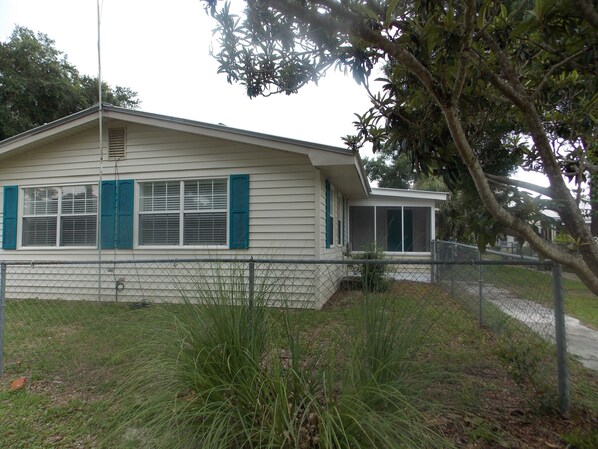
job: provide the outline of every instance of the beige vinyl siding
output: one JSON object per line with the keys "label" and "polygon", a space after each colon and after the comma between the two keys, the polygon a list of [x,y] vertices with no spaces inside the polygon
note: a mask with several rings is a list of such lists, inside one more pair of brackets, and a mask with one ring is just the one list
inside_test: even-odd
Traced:
{"label": "beige vinyl siding", "polygon": [[[191,300],[202,300],[199,292],[216,291],[223,285],[236,285],[230,290],[241,293],[234,297],[240,297],[247,288],[248,263],[203,262],[202,263],[174,262],[168,263],[106,264],[101,271],[101,293],[98,297],[98,274],[97,265],[48,265],[38,264],[7,267],[7,299],[56,299],[72,301],[92,300],[128,302],[171,303],[181,302],[183,296]],[[255,301],[266,300],[269,305],[302,308],[319,308],[319,296],[314,279],[316,267],[312,265],[304,266],[299,270],[296,264],[255,264]],[[124,289],[117,291],[116,282],[122,283]]]}
{"label": "beige vinyl siding", "polygon": [[[317,276],[319,280],[317,289],[319,293],[317,300],[316,308],[321,308],[330,297],[337,289],[347,270],[345,265],[320,265],[317,269]],[[333,239],[335,244],[331,244],[330,248],[326,248],[326,181],[325,177],[321,176],[320,181],[319,208],[320,208],[319,241],[321,257],[322,260],[338,260],[343,258],[343,251],[341,246],[336,244],[336,239]],[[336,187],[331,182],[331,196],[336,197]],[[336,202],[332,198],[331,211],[336,207]],[[336,232],[335,225],[332,232]]]}
{"label": "beige vinyl siding", "polygon": [[[248,174],[250,178],[250,238],[248,250],[232,250],[225,248],[191,247],[137,247],[132,250],[102,250],[102,260],[130,260],[209,257],[220,258],[248,257],[306,259],[317,258],[316,241],[315,170],[307,156],[141,125],[127,124],[126,157],[117,163],[105,160],[103,164],[103,180],[133,179],[137,182],[149,181],[225,177],[235,174]],[[32,186],[97,183],[99,179],[99,155],[97,130],[91,129],[2,160],[0,167],[0,185]],[[36,267],[13,267],[22,274],[9,278],[7,297],[36,298],[92,299],[97,296],[98,266],[80,266],[79,270],[41,265]],[[158,273],[143,274],[139,267],[118,265],[113,269],[107,265],[101,269],[102,297],[111,301],[115,293],[115,279],[125,278],[125,289],[119,296],[121,300],[138,300],[146,296],[152,298],[178,296],[171,270],[165,269]],[[24,261],[63,260],[78,261],[99,259],[95,248],[83,249],[56,248],[42,249],[21,248],[15,251],[0,251],[0,258]],[[314,302],[317,278],[312,267],[304,270],[291,270],[294,289],[288,300],[293,305],[314,307],[321,299]],[[139,222],[136,214],[135,229]]]}

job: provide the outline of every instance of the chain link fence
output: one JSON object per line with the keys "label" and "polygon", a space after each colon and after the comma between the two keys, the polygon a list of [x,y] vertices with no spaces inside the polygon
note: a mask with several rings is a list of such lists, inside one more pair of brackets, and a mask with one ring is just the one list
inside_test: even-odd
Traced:
{"label": "chain link fence", "polygon": [[434,258],[444,263],[435,267],[436,282],[451,292],[451,296],[458,299],[477,314],[480,325],[486,325],[497,331],[513,319],[525,325],[525,330],[538,335],[542,338],[554,342],[555,336],[555,324],[553,306],[552,273],[552,264],[548,261],[541,261],[535,258],[513,255],[492,251],[480,252],[477,247],[449,242],[436,241],[435,246]]}
{"label": "chain link fence", "polygon": [[488,328],[501,337],[499,341],[499,350],[515,376],[525,380],[530,380],[540,389],[552,390],[556,380],[559,394],[559,409],[568,412],[570,405],[570,392],[567,353],[566,330],[561,266],[532,257],[489,250],[482,253],[477,247],[453,242],[437,241],[433,243],[432,259],[442,263],[434,266],[433,275],[434,282],[450,292],[450,296],[476,315],[479,325]]}
{"label": "chain link fence", "polygon": [[[184,299],[201,302],[209,296],[227,296],[231,301],[247,299],[276,307],[316,309],[341,305],[355,297],[349,293],[386,291],[396,296],[417,295],[418,301],[429,302],[439,315],[454,313],[456,307],[465,311],[465,315],[499,336],[497,347],[519,376],[536,376],[553,392],[557,391],[557,373],[561,409],[568,410],[568,392],[566,358],[561,351],[565,348],[564,321],[554,314],[553,297],[559,300],[558,283],[553,282],[553,266],[548,262],[523,259],[505,260],[502,253],[480,254],[476,248],[445,242],[434,242],[430,260],[377,260],[353,259],[328,261],[316,260],[230,259],[182,259],[70,262],[1,262],[0,303],[0,370],[31,375],[40,370],[47,372],[84,366],[89,353],[102,353],[102,346],[121,338],[123,348],[127,345],[127,326],[120,326],[116,332],[109,324],[117,320],[124,321],[141,319],[131,313],[149,306],[174,307]],[[115,355],[106,354],[106,367]]]}

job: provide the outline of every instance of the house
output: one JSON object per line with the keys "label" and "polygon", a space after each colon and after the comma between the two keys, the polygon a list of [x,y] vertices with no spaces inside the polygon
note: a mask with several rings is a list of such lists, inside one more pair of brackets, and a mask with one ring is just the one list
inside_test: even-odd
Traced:
{"label": "house", "polygon": [[[539,216],[541,218],[535,221],[530,220],[528,223],[536,230],[537,234],[547,241],[554,242],[557,237],[559,228],[562,230],[563,226],[557,213],[550,210],[543,210]],[[497,238],[496,245],[500,251],[525,256],[538,257],[538,254],[530,247],[529,243],[507,232],[501,235]]]}
{"label": "house", "polygon": [[[105,105],[82,111],[0,142],[0,259],[15,261],[58,261],[183,259],[202,257],[220,259],[265,257],[276,259],[339,260],[349,246],[358,251],[374,240],[394,256],[429,257],[430,241],[434,239],[434,207],[447,197],[445,193],[371,189],[358,156],[345,149]],[[55,285],[19,290],[18,297],[60,297],[61,289],[72,284],[82,298],[112,299],[115,288],[112,278],[126,282],[127,273],[115,266],[110,273],[102,269],[98,277],[72,272],[67,282],[50,266],[42,275],[57,281]],[[343,273],[321,280],[316,265],[302,274],[306,278],[292,303],[320,308],[329,296],[318,282],[337,283]],[[177,288],[169,284],[167,271],[161,279],[151,276],[143,286],[166,297],[178,295]],[[20,280],[41,275],[35,267],[21,267]],[[135,288],[125,289],[120,298],[135,300]],[[7,295],[10,299],[11,279],[7,278]]]}

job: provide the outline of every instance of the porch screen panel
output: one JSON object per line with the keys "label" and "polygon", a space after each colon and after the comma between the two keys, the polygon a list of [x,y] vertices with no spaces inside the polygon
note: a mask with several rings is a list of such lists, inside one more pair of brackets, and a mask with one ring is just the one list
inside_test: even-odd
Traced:
{"label": "porch screen panel", "polygon": [[349,211],[350,215],[350,234],[353,250],[360,251],[366,250],[375,242],[374,223],[374,206],[351,206]]}
{"label": "porch screen panel", "polygon": [[403,232],[403,211],[401,207],[377,207],[376,224],[377,229],[376,230],[377,246],[385,251],[392,252],[400,252],[404,251]]}
{"label": "porch screen panel", "polygon": [[405,207],[405,230],[404,234],[405,246],[405,251],[414,252],[430,252],[431,226],[431,207]]}

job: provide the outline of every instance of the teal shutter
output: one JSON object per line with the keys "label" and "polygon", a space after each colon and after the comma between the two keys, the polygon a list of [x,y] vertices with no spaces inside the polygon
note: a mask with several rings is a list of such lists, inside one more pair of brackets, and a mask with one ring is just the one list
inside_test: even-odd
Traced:
{"label": "teal shutter", "polygon": [[120,180],[118,183],[118,216],[116,244],[116,248],[121,249],[133,249],[133,243],[134,199],[134,180]]}
{"label": "teal shutter", "polygon": [[12,250],[16,249],[17,235],[18,202],[18,186],[4,186],[3,209],[3,231],[2,248],[5,250]]}
{"label": "teal shutter", "polygon": [[325,185],[325,213],[326,233],[325,231],[326,248],[330,248],[332,239],[333,229],[331,226],[332,222],[331,217],[331,189],[330,184],[328,180],[326,180]]}
{"label": "teal shutter", "polygon": [[116,195],[116,182],[111,180],[109,181],[102,181],[101,188],[100,197],[100,249],[111,249],[115,248],[115,211]]}
{"label": "teal shutter", "polygon": [[247,249],[249,246],[249,175],[230,175],[230,217],[229,222],[230,226],[229,233],[229,247],[232,249]]}
{"label": "teal shutter", "polygon": [[345,204],[346,206],[346,201],[343,197],[342,202],[342,216],[341,225],[342,239],[341,244],[344,245],[346,244],[345,229],[346,221],[345,217],[346,215]]}

